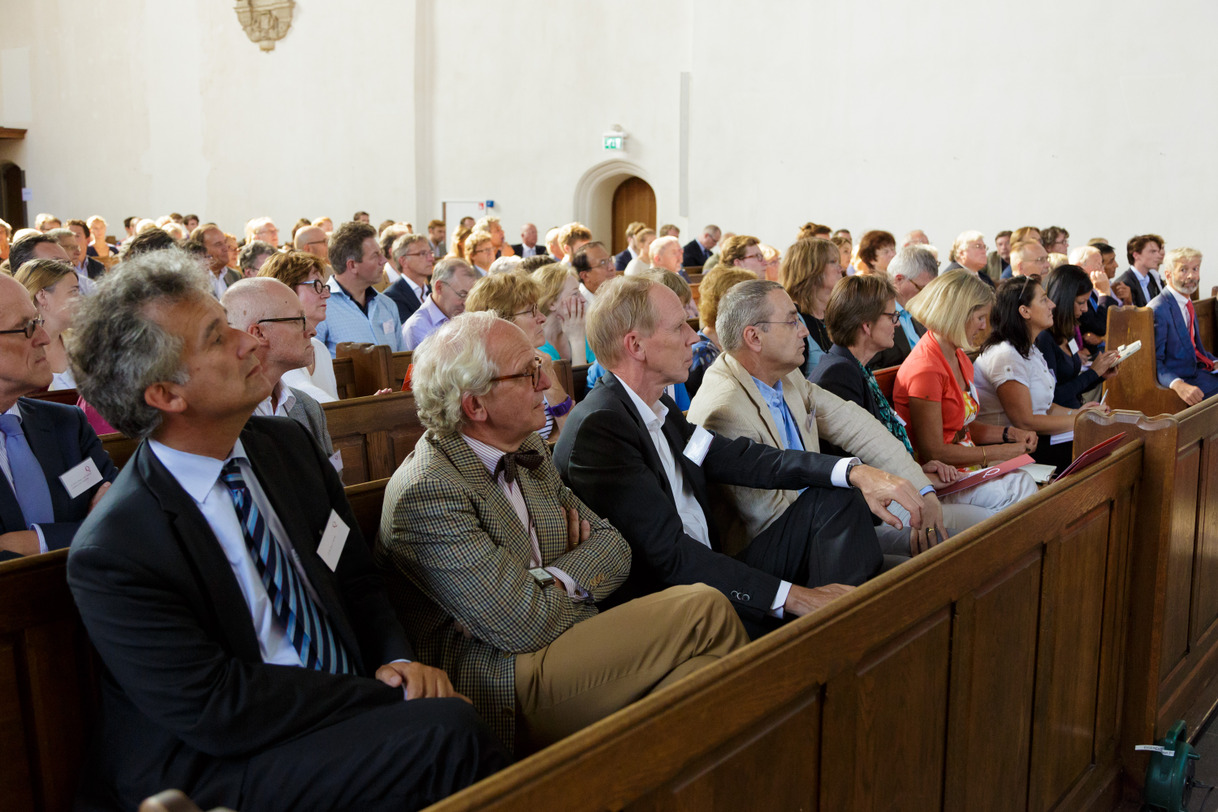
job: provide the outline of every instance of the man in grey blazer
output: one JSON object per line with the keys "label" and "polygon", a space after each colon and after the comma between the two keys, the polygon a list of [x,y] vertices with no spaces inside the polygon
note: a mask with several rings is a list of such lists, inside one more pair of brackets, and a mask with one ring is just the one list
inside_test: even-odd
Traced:
{"label": "man in grey blazer", "polygon": [[314,359],[310,338],[315,332],[307,327],[301,301],[290,288],[278,280],[270,277],[256,277],[239,281],[226,291],[221,301],[226,309],[230,326],[251,334],[258,340],[257,355],[262,364],[264,376],[273,384],[270,395],[255,407],[254,415],[291,417],[304,426],[341,473],[341,458],[335,455],[327,427],[324,411],[316,400],[304,392],[284,385],[280,379],[286,372],[306,366]]}

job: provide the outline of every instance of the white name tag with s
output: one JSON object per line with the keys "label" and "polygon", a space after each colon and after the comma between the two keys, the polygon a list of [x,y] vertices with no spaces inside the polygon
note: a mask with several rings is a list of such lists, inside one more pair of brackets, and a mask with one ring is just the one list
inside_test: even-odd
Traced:
{"label": "white name tag with s", "polygon": [[1071,354],[1077,354],[1079,351],[1079,347],[1077,343],[1076,339],[1072,338],[1068,341],[1068,348]]}
{"label": "white name tag with s", "polygon": [[696,426],[694,433],[683,451],[683,455],[700,467],[709,449],[713,436],[712,434],[700,426]]}
{"label": "white name tag with s", "polygon": [[318,554],[332,571],[336,571],[337,566],[349,534],[349,528],[338,515],[332,508],[318,548]]}
{"label": "white name tag with s", "polygon": [[338,473],[341,474],[343,470],[343,462],[341,452],[341,450],[333,452],[335,453],[329,457],[329,461]]}
{"label": "white name tag with s", "polygon": [[70,498],[75,498],[86,491],[94,485],[104,481],[96,463],[91,459],[86,459],[63,474],[59,477]]}

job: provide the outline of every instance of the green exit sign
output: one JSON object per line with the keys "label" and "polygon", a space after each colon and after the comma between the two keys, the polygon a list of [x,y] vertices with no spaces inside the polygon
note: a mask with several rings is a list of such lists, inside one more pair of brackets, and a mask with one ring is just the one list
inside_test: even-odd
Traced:
{"label": "green exit sign", "polygon": [[621,135],[603,135],[603,150],[618,151],[624,150],[624,146],[625,136]]}

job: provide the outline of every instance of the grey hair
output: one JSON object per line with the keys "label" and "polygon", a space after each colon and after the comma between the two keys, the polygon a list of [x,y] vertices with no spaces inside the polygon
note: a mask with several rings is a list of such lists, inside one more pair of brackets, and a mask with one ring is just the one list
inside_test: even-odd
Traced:
{"label": "grey hair", "polygon": [[207,276],[193,256],[179,249],[166,249],[136,256],[119,264],[98,286],[96,293],[81,300],[67,344],[71,367],[80,393],[115,429],[131,437],[146,438],[161,424],[161,412],[145,402],[144,391],[159,380],[183,384],[189,379],[181,360],[183,341],[163,328],[149,313],[153,306],[163,302],[172,304],[212,295]]}
{"label": "grey hair", "polygon": [[430,430],[444,435],[459,430],[464,421],[461,403],[466,392],[477,397],[486,395],[491,389],[492,379],[499,374],[498,365],[491,359],[488,349],[490,331],[503,320],[490,311],[465,313],[443,324],[427,337],[414,352],[411,385],[421,423]]}
{"label": "grey hair", "polygon": [[768,295],[771,291],[784,289],[780,283],[767,280],[742,281],[730,288],[720,300],[715,328],[724,351],[729,352],[739,349],[744,345],[743,332],[749,326],[767,320],[769,313]]}
{"label": "grey hair", "polygon": [[889,276],[895,278],[898,274],[910,280],[924,274],[931,278],[935,278],[938,273],[938,261],[933,252],[921,244],[915,244],[904,247],[899,251],[891,262],[888,269]]}
{"label": "grey hair", "polygon": [[242,247],[238,255],[238,264],[242,270],[247,270],[252,268],[254,263],[259,256],[268,255],[273,255],[278,253],[278,249],[269,243],[259,240],[253,240]]}
{"label": "grey hair", "polygon": [[512,273],[516,271],[523,260],[519,257],[513,256],[508,257],[499,257],[493,262],[488,270],[488,274]]}
{"label": "grey hair", "polygon": [[454,257],[449,257],[435,264],[432,276],[432,284],[434,289],[435,284],[441,282],[449,284],[457,271],[464,270],[473,275],[477,276],[469,264],[465,260]]}

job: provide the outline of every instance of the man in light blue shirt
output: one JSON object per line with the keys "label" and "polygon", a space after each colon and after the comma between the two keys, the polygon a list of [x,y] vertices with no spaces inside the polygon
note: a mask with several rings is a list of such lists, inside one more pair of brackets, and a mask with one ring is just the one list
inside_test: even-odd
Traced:
{"label": "man in light blue shirt", "polygon": [[385,260],[378,243],[375,228],[365,223],[349,222],[342,225],[331,236],[328,253],[335,273],[328,283],[331,291],[326,318],[317,328],[317,338],[325,343],[331,355],[335,356],[337,344],[342,342],[373,343],[387,346],[394,352],[401,351],[401,325],[396,303],[376,291],[372,286],[380,280]]}

